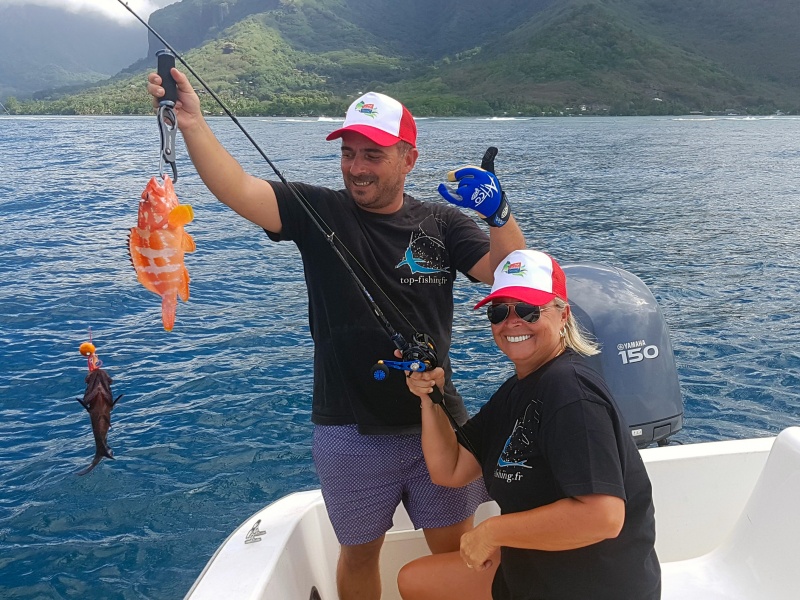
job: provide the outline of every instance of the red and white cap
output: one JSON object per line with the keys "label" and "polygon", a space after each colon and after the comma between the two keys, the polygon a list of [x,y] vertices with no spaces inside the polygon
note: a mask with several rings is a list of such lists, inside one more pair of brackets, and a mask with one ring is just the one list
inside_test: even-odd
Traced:
{"label": "red and white cap", "polygon": [[374,92],[368,92],[357,99],[348,108],[343,126],[329,134],[326,139],[331,140],[342,137],[344,131],[352,131],[362,134],[380,146],[390,146],[404,140],[416,148],[417,131],[415,121],[406,107],[396,100],[386,95]]}
{"label": "red and white cap", "polygon": [[525,249],[513,251],[498,266],[494,273],[494,283],[490,294],[473,308],[477,309],[495,299],[507,298],[538,306],[544,306],[556,297],[568,301],[565,275],[555,260],[547,254],[538,251]]}

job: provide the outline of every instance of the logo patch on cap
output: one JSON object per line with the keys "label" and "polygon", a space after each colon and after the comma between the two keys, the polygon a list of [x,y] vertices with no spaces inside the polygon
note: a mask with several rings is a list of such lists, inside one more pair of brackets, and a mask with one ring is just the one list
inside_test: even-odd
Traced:
{"label": "logo patch on cap", "polygon": [[364,114],[374,119],[374,118],[378,116],[378,112],[373,103],[368,104],[361,101],[355,106],[355,110],[360,113]]}
{"label": "logo patch on cap", "polygon": [[567,302],[566,279],[562,270],[555,260],[547,254],[537,251],[525,249],[512,251],[495,269],[491,293],[474,307],[478,308],[497,298],[508,298],[543,307],[557,296]]}
{"label": "logo patch on cap", "polygon": [[416,125],[410,112],[398,101],[388,96],[375,92],[368,92],[357,99],[350,105],[346,113],[343,126],[327,136],[327,140],[341,138],[346,131],[352,131],[366,137],[380,146],[391,146],[401,141],[406,142],[412,146],[416,147]]}
{"label": "logo patch on cap", "polygon": [[525,268],[521,262],[517,262],[513,263],[507,261],[503,267],[504,272],[510,275],[515,275],[520,277],[524,277],[525,273]]}

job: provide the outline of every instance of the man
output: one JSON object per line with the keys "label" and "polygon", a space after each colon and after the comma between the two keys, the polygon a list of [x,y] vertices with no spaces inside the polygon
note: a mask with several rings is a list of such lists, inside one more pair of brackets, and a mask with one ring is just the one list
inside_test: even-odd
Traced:
{"label": "man", "polygon": [[[421,451],[419,402],[408,391],[401,371],[394,371],[383,383],[372,378],[371,369],[379,359],[393,360],[395,347],[342,260],[330,246],[331,239],[394,328],[410,342],[417,333],[428,334],[434,342],[440,363],[448,372],[453,306],[452,287],[457,270],[490,285],[496,264],[514,249],[525,248],[524,237],[510,213],[495,175],[472,167],[454,173],[460,184],[457,196],[442,187],[440,191],[449,201],[479,211],[491,226],[489,240],[474,221],[457,209],[442,203],[422,203],[404,193],[404,184],[417,159],[416,125],[409,111],[397,101],[383,94],[367,93],[349,107],[344,124],[326,139],[341,139],[341,168],[346,190],[337,191],[300,183],[269,182],[247,174],[215,137],[202,116],[199,100],[184,74],[172,68],[178,91],[176,110],[178,123],[193,163],[207,187],[222,202],[266,231],[272,240],[294,240],[301,253],[309,299],[310,330],[314,341],[313,455],[327,509],[342,548],[336,573],[340,599],[380,599],[379,553],[396,506],[403,501],[416,527],[422,527],[432,553],[457,550],[461,535],[472,527],[473,512],[486,497],[480,484],[452,490],[431,484]],[[463,403],[453,387],[446,390],[445,401],[459,423],[467,419]],[[164,93],[158,74],[149,76],[148,90],[156,103]],[[322,235],[319,224],[334,236]]]}

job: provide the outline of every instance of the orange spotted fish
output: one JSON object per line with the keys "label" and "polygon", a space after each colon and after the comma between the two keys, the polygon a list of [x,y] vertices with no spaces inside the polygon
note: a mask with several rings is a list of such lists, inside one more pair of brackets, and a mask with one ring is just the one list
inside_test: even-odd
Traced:
{"label": "orange spotted fish", "polygon": [[184,263],[184,252],[194,252],[196,245],[191,236],[184,231],[184,226],[193,220],[192,206],[179,204],[170,176],[164,176],[163,188],[155,177],[151,178],[141,197],[138,213],[138,226],[130,229],[129,244],[130,257],[140,283],[147,289],[162,297],[162,320],[165,330],[172,331],[174,324],[178,296],[185,302],[189,299],[189,275]]}

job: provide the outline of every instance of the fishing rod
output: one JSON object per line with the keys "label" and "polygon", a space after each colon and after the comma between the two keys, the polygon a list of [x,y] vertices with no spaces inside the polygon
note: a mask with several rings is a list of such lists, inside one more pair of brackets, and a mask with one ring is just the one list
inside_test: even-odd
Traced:
{"label": "fishing rod", "polygon": [[[381,381],[387,377],[389,368],[407,371],[420,372],[431,370],[439,366],[434,341],[426,334],[420,333],[410,322],[341,241],[308,201],[283,175],[260,146],[220,98],[175,49],[148,23],[144,20],[123,0],[116,0],[163,44],[167,51],[159,51],[159,74],[162,78],[162,85],[165,89],[165,99],[159,105],[159,120],[162,125],[162,167],[165,160],[171,163],[175,175],[174,146],[170,147],[164,136],[173,136],[177,120],[172,110],[177,100],[177,90],[171,74],[170,58],[175,57],[191,73],[247,138],[283,184],[287,187],[317,228],[322,234],[353,280],[375,316],[395,346],[401,353],[402,361],[379,361],[373,369],[374,380]],[[371,280],[414,332],[412,341],[408,340],[392,326],[366,287],[337,246],[337,241]],[[462,430],[445,404],[443,395],[435,385],[430,399],[441,406],[458,434]],[[498,149],[490,148],[484,162],[492,150],[491,163]]]}
{"label": "fishing rod", "polygon": [[[175,49],[148,23],[144,20],[123,0],[116,0],[124,7],[158,39],[162,42],[171,55],[179,60],[184,67],[190,72],[219,105],[225,113],[236,125],[246,137],[269,166],[282,183],[288,187],[294,197],[300,204],[315,225],[322,233],[357,285],[381,324],[397,347],[403,352],[407,343],[404,339],[391,325],[372,297],[367,289],[334,242],[338,240],[335,233],[295,187],[283,175],[260,146],[220,98]],[[173,95],[177,100],[177,91],[169,69],[169,64],[161,59],[165,54],[161,50],[159,58],[159,74],[166,85],[162,85],[165,89],[166,94]],[[409,326],[416,332],[412,324],[406,320]],[[345,248],[354,260],[353,255]]]}

